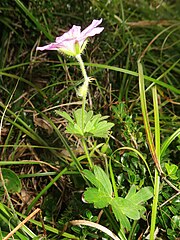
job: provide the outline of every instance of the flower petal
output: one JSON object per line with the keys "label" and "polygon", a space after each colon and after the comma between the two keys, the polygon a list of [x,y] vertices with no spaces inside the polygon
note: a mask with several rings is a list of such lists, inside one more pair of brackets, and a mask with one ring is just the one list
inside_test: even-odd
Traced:
{"label": "flower petal", "polygon": [[62,45],[61,46],[61,48],[66,49],[68,51],[75,52],[75,47],[76,39],[69,39],[64,41],[58,44]]}
{"label": "flower petal", "polygon": [[91,24],[81,32],[81,38],[85,38],[84,39],[88,37],[93,36],[97,34],[98,34],[104,30],[104,27],[96,27],[101,24],[102,20],[102,18],[99,20],[93,20]]}
{"label": "flower petal", "polygon": [[43,51],[46,50],[58,50],[61,46],[61,44],[57,43],[51,43],[51,44],[43,46],[44,47],[38,47],[35,49]]}
{"label": "flower petal", "polygon": [[80,36],[81,28],[80,26],[73,25],[73,26],[69,31],[65,33],[61,36],[60,37],[56,37],[56,42],[59,43],[63,42],[67,40],[74,39],[76,39]]}

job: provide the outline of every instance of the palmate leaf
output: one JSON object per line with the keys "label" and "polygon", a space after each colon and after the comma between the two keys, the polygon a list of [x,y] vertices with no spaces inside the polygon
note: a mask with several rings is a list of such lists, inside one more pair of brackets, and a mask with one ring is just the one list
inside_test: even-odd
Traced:
{"label": "palmate leaf", "polygon": [[98,188],[100,188],[101,184],[97,179],[93,173],[89,170],[85,169],[83,172],[84,175],[90,182],[91,183]]}
{"label": "palmate leaf", "polygon": [[[134,191],[135,186],[133,184],[129,191],[126,197],[126,199],[130,201],[134,204],[139,205],[137,204],[141,204],[153,197],[153,191],[152,187],[145,187],[139,190],[137,193],[135,192]],[[132,192],[132,188],[133,190],[133,195]]]}
{"label": "palmate leaf", "polygon": [[120,221],[123,227],[124,227],[128,230],[130,226],[129,221],[127,218],[127,217],[131,219],[136,220],[140,219],[141,215],[145,212],[146,208],[139,204],[145,203],[144,202],[153,197],[153,192],[151,187],[145,187],[136,192],[136,186],[134,185],[132,185],[128,193],[125,198],[120,198],[120,197],[112,199],[111,203],[112,209],[116,217],[116,219]]}
{"label": "palmate leaf", "polygon": [[142,204],[149,199],[153,197],[153,192],[151,187],[145,187],[136,192],[137,190],[136,186],[132,185],[128,193],[125,198],[117,197],[112,197],[112,186],[108,176],[100,167],[94,165],[94,173],[88,170],[84,170],[83,172],[85,176],[95,187],[90,187],[85,191],[84,195],[86,202],[93,203],[95,208],[103,208],[111,205],[113,212],[118,222],[120,220],[121,225],[129,231],[131,227],[128,218],[135,220],[139,220],[146,209],[140,204]]}
{"label": "palmate leaf", "polygon": [[124,213],[123,213],[121,209],[121,204],[120,206],[119,201],[118,199],[120,198],[114,198],[112,201],[111,205],[112,207],[113,212],[117,220],[118,221],[122,224],[121,225],[129,231],[131,227],[130,224],[129,220],[128,219]]}
{"label": "palmate leaf", "polygon": [[94,174],[90,171],[88,170],[84,170],[83,172],[85,176],[92,184],[96,186],[96,188],[90,187],[84,192],[84,196],[86,201],[90,203],[93,203],[95,208],[103,208],[109,205],[112,199],[112,188],[111,183],[106,173],[98,166],[94,166]]}
{"label": "palmate leaf", "polygon": [[84,132],[86,133],[90,133],[93,128],[94,128],[94,124],[93,121],[88,121],[84,128]]}
{"label": "palmate leaf", "polygon": [[108,176],[107,175],[99,166],[94,166],[94,172],[96,179],[100,182],[103,187],[104,190],[111,198],[112,194],[112,186]]}
{"label": "palmate leaf", "polygon": [[88,122],[92,121],[93,115],[93,111],[90,111],[88,112],[84,111],[86,112],[84,121],[85,126]]}
{"label": "palmate leaf", "polygon": [[90,119],[87,120],[89,121],[86,121],[85,125],[84,132],[91,132],[92,129],[94,129],[96,124],[99,120],[101,115],[99,114],[98,114],[94,116],[92,115]]}
{"label": "palmate leaf", "polygon": [[85,111],[85,109],[82,113],[82,108],[75,110],[73,114],[74,118],[73,120],[70,115],[66,112],[56,111],[57,114],[65,118],[68,122],[66,129],[68,133],[86,137],[91,136],[103,138],[107,138],[110,130],[114,125],[114,124],[107,121],[108,116],[101,116],[101,114],[93,115],[93,111]]}
{"label": "palmate leaf", "polygon": [[57,112],[55,113],[59,115],[68,121],[69,122],[73,124],[74,124],[74,122],[72,118],[71,118],[69,114],[64,111],[61,111],[57,110],[54,112]]}
{"label": "palmate leaf", "polygon": [[[80,128],[82,129],[83,126],[82,121],[82,109],[78,109],[73,112],[73,113],[75,121],[75,122],[79,127]],[[86,111],[84,114],[84,118],[86,118]]]}
{"label": "palmate leaf", "polygon": [[[133,202],[133,194],[131,200],[125,198],[117,197],[112,199],[111,202],[112,209],[114,214],[116,218],[122,225],[122,226],[128,230],[130,230],[130,224],[128,218],[135,220],[141,219],[142,213],[144,213],[146,209],[142,206]],[[134,197],[136,195],[135,193]],[[152,198],[152,195],[151,196]]]}
{"label": "palmate leaf", "polygon": [[98,115],[95,115],[86,123],[84,131],[86,132],[84,133],[89,133],[93,136],[103,138],[107,138],[108,136],[109,130],[115,125],[112,123],[110,123],[104,120],[108,118],[108,116],[103,116],[102,118],[101,114],[96,114]]}
{"label": "palmate leaf", "polygon": [[91,171],[87,170],[84,170],[83,172],[86,178],[94,185],[100,190],[105,193],[107,193],[105,194],[111,198],[112,194],[112,186],[108,176],[107,175],[103,170],[103,169],[98,166],[95,165],[94,168],[94,175]]}
{"label": "palmate leaf", "polygon": [[114,126],[114,124],[106,121],[101,121],[103,122],[99,122],[93,127],[95,128],[90,131],[95,137],[106,138],[108,137],[109,130]]}
{"label": "palmate leaf", "polygon": [[126,198],[130,199],[133,195],[134,197],[134,195],[136,192],[136,186],[133,184],[129,190],[127,196],[126,194]]}
{"label": "palmate leaf", "polygon": [[104,191],[104,189],[98,188],[100,189],[94,188],[89,187],[85,192],[84,195],[85,200],[90,203],[93,203],[95,208],[104,208],[108,206],[111,200],[111,196],[108,195],[107,192]]}
{"label": "palmate leaf", "polygon": [[114,198],[112,202],[111,201],[112,206],[115,205],[117,209],[116,210],[120,209],[122,213],[131,219],[136,220],[140,219],[140,217],[139,206],[134,204],[130,201],[124,198],[118,197],[119,198]]}

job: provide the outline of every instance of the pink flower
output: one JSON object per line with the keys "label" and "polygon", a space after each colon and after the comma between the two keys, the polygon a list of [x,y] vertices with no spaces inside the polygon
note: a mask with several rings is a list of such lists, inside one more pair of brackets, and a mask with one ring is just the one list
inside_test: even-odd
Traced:
{"label": "pink flower", "polygon": [[79,26],[73,25],[73,26],[69,31],[65,33],[61,36],[56,38],[55,42],[45,46],[41,47],[37,47],[37,50],[42,50],[40,51],[47,50],[57,50],[62,52],[66,54],[71,56],[75,56],[79,54],[81,54],[85,47],[87,42],[87,38],[90,37],[91,37],[102,32],[104,28],[102,27],[96,27],[101,24],[102,20],[102,19],[98,20],[93,20],[91,24],[81,32],[81,26]]}

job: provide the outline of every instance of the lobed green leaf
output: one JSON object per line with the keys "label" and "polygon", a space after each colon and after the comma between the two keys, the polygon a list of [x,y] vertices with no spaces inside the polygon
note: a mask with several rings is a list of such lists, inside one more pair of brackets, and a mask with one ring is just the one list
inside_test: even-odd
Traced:
{"label": "lobed green leaf", "polygon": [[94,173],[97,180],[101,183],[103,187],[105,192],[111,197],[112,195],[112,186],[108,176],[107,175],[103,170],[101,167],[95,165],[94,168]]}
{"label": "lobed green leaf", "polygon": [[95,188],[93,188],[89,187],[84,193],[84,197],[87,202],[92,203],[93,203],[95,208],[103,208],[108,206],[111,200],[111,197],[107,195],[107,193],[99,189]]}
{"label": "lobed green leaf", "polygon": [[69,114],[64,111],[63,112],[61,111],[57,110],[54,112],[57,112],[55,113],[59,115],[68,121],[69,122],[73,124],[74,124],[74,122],[72,118],[71,118]]}
{"label": "lobed green leaf", "polygon": [[101,185],[99,181],[98,181],[93,173],[89,170],[85,169],[83,172],[85,176],[92,184],[98,188],[100,188],[100,184]]}
{"label": "lobed green leaf", "polygon": [[145,187],[141,189],[136,193],[132,195],[132,194],[126,196],[126,199],[130,201],[134,204],[139,204],[143,203],[153,197],[153,191],[152,187]]}
{"label": "lobed green leaf", "polygon": [[130,224],[129,220],[128,219],[124,213],[122,211],[120,206],[119,208],[119,201],[118,199],[120,198],[114,198],[111,202],[112,210],[118,222],[119,220],[121,224],[121,225],[129,231],[131,227]]}

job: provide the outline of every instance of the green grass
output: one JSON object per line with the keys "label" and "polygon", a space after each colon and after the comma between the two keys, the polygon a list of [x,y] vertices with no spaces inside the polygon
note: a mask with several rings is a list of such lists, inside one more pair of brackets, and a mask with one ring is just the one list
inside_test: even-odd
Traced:
{"label": "green grass", "polygon": [[[179,186],[178,152],[179,148],[179,96],[180,38],[179,9],[178,2],[168,1],[122,1],[117,0],[109,1],[79,1],[75,0],[63,1],[34,1],[16,0],[12,2],[6,1],[0,3],[1,16],[0,21],[1,34],[0,57],[0,95],[1,127],[0,150],[1,157],[0,168],[10,168],[21,180],[22,188],[21,192],[15,193],[3,188],[3,180],[0,186],[1,197],[0,216],[0,238],[4,237],[35,209],[40,208],[42,213],[27,221],[25,226],[16,232],[15,239],[33,239],[33,237],[48,239],[109,239],[104,232],[87,226],[72,226],[69,222],[73,220],[86,220],[99,223],[115,233],[121,239],[137,239],[142,235],[146,236],[150,233],[152,240],[154,236],[154,230],[158,227],[159,231],[157,235],[159,239],[176,239],[178,235],[178,228],[180,221],[178,216]],[[71,28],[73,24],[80,25],[84,28],[94,19],[103,18],[104,31],[89,40],[87,47],[82,56],[88,75],[95,79],[90,82],[87,110],[93,110],[95,114],[110,115],[109,121],[115,124],[108,139],[89,138],[86,143],[76,136],[65,133],[66,122],[63,118],[56,114],[55,110],[65,111],[71,115],[73,111],[81,106],[81,99],[77,97],[76,90],[83,80],[79,64],[75,59],[58,54],[54,51],[44,52],[36,51],[36,47],[46,45]],[[115,196],[124,198],[133,184],[139,190],[144,187],[150,186],[154,187],[155,198],[146,202],[146,212],[140,220],[130,220],[131,230],[125,231],[108,206],[102,210],[82,201],[82,195],[89,184],[82,173],[82,169],[90,169],[88,159],[105,170],[111,180]],[[154,162],[158,158],[163,174],[159,175]],[[84,153],[83,146],[88,147]],[[151,225],[151,230],[146,229]]]}

